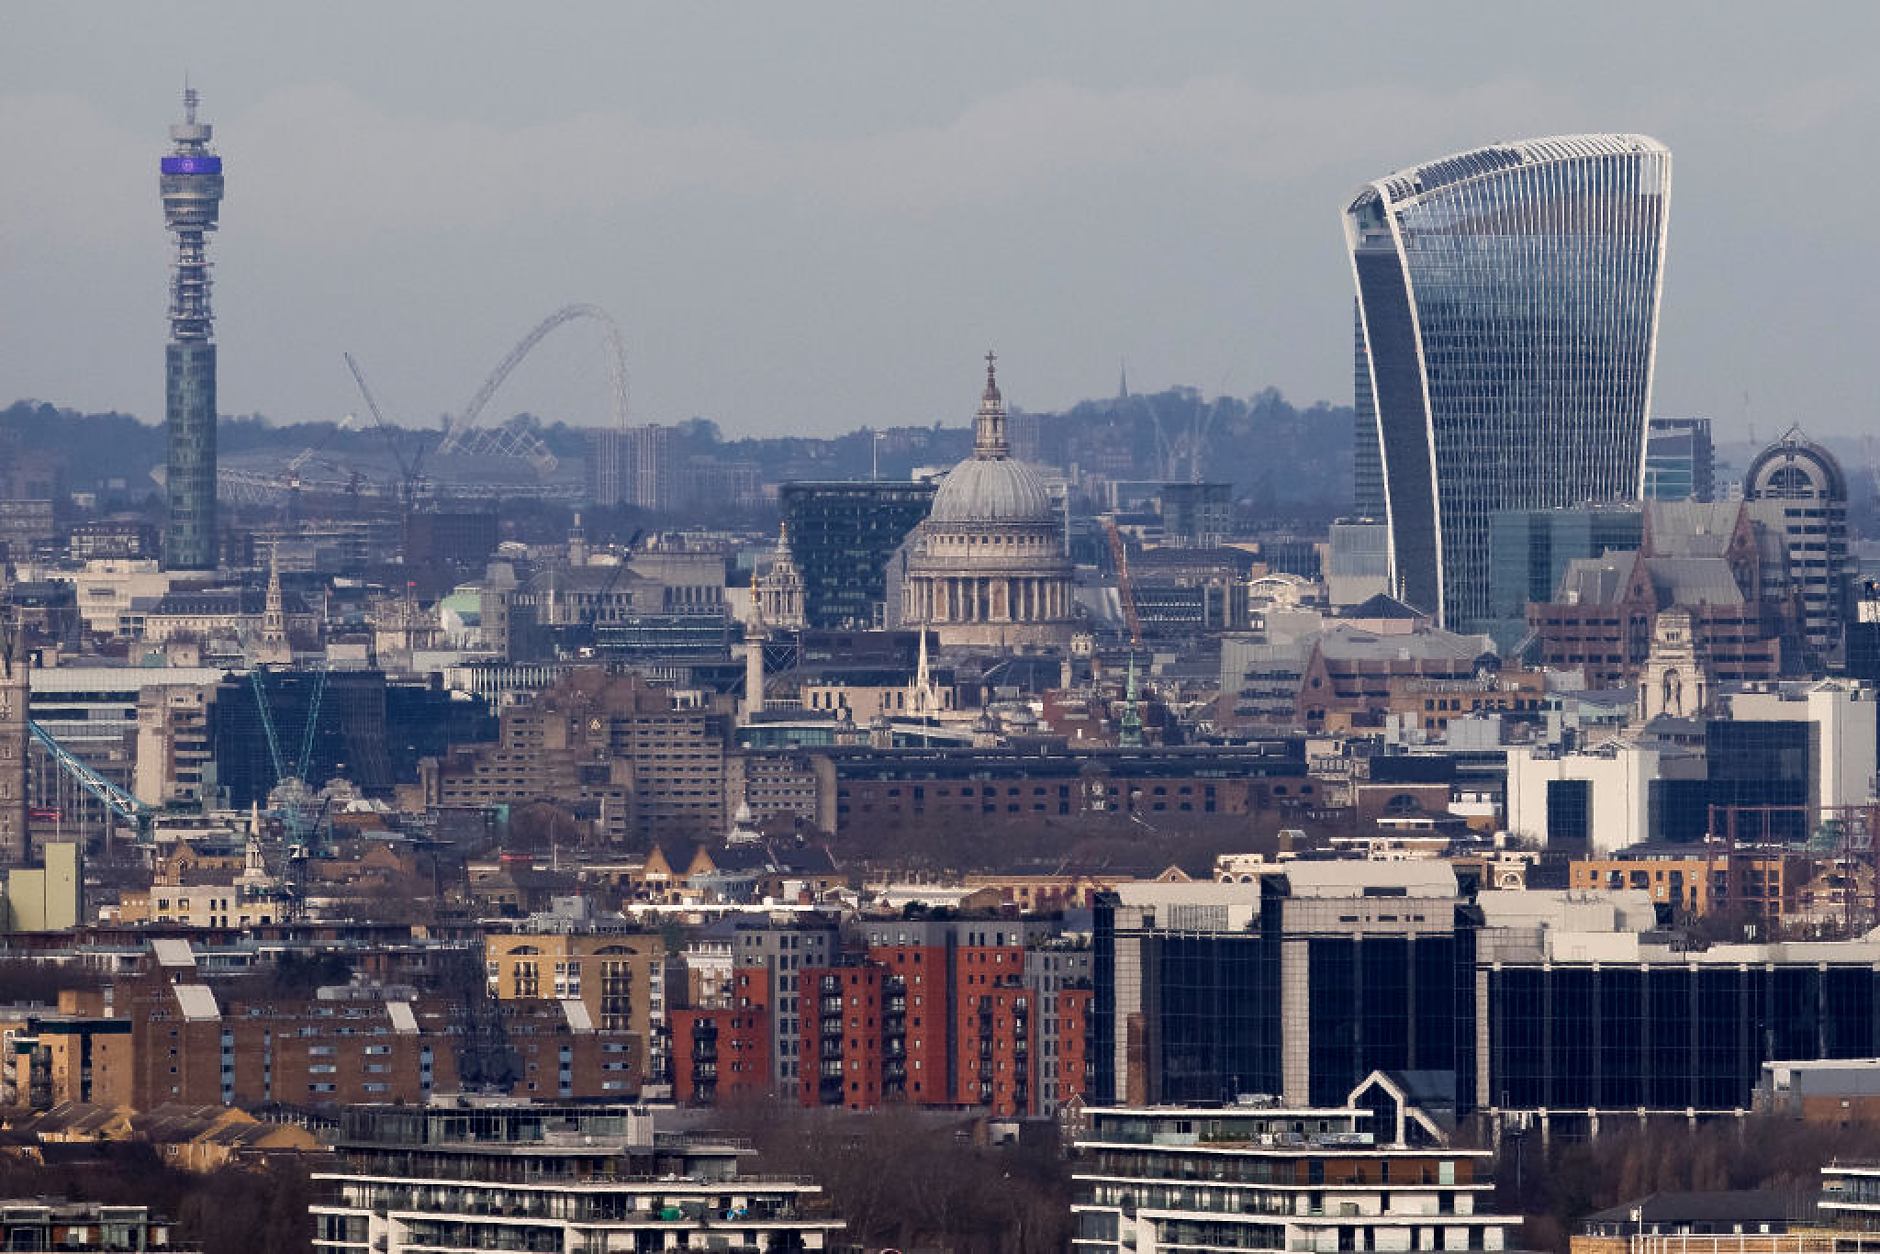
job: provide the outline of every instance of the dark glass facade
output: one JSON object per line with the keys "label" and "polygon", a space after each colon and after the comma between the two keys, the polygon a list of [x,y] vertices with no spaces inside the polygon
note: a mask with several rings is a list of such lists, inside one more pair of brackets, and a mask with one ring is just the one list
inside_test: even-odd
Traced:
{"label": "dark glass facade", "polygon": [[[1161,981],[1163,1100],[1175,1102],[1231,1101],[1240,1093],[1278,1093],[1283,1087],[1280,1065],[1279,947],[1266,935],[1223,936],[1204,934],[1173,934],[1156,942],[1155,951]],[[1223,989],[1241,989],[1241,996],[1222,998]]]}
{"label": "dark glass facade", "polygon": [[1474,1078],[1473,932],[1464,927],[1448,934],[1356,935],[1308,940],[1311,981],[1309,1001],[1309,1101],[1315,1105],[1341,1105],[1352,1089],[1375,1069],[1455,1071],[1465,1108]]}
{"label": "dark glass facade", "polygon": [[1684,844],[1702,841],[1708,834],[1709,783],[1707,779],[1655,779],[1648,781],[1648,833],[1652,843]]}
{"label": "dark glass facade", "polygon": [[1643,509],[1631,505],[1534,510],[1497,510],[1489,517],[1489,582],[1490,618],[1485,627],[1503,649],[1513,648],[1527,632],[1527,604],[1551,602],[1571,560],[1598,558],[1609,550],[1635,551],[1642,547]]}
{"label": "dark glass facade", "polygon": [[[1724,958],[1642,943],[1640,959],[1546,959],[1526,928],[1490,929],[1467,898],[1456,901],[1452,926],[1377,931],[1374,922],[1340,934],[1325,926],[1287,928],[1283,875],[1263,883],[1258,912],[1245,927],[1207,922],[1208,907],[1165,906],[1139,927],[1113,898],[1099,899],[1095,921],[1091,1088],[1092,1102],[1204,1103],[1260,1092],[1335,1106],[1373,1070],[1452,1072],[1458,1111],[1732,1111],[1750,1109],[1763,1062],[1880,1056],[1880,975],[1866,947],[1747,948]],[[1428,899],[1406,899],[1408,908],[1428,915]]]}
{"label": "dark glass facade", "polygon": [[[266,671],[262,684],[283,764],[292,772],[307,738],[309,716],[314,718],[308,774],[314,789],[342,776],[369,795],[386,795],[399,783],[416,783],[421,758],[442,756],[449,746],[496,740],[497,722],[482,699],[458,700],[440,686],[387,683],[382,671],[331,672],[322,686],[315,672]],[[277,782],[265,727],[257,705],[254,685],[247,679],[228,679],[218,686],[208,722],[216,767],[216,783],[227,805],[240,809],[265,800]],[[317,712],[314,703],[315,689],[320,689]]]}
{"label": "dark glass facade", "polygon": [[216,346],[206,341],[171,342],[166,348],[167,470],[168,523],[164,538],[164,568],[181,571],[211,571],[217,568],[216,478],[217,470]]}
{"label": "dark glass facade", "polygon": [[1713,500],[1715,492],[1714,449],[1710,420],[1706,418],[1652,418],[1649,423],[1643,495],[1648,500],[1665,502]]}
{"label": "dark glass facade", "polygon": [[[1174,927],[1133,931],[1119,947],[1114,906],[1099,902],[1094,923],[1095,984],[1090,1050],[1092,1087],[1098,1102],[1129,1099],[1129,1076],[1117,1073],[1119,1034],[1124,1035],[1122,1055],[1151,1072],[1143,1078],[1147,1101],[1168,1103],[1232,1102],[1241,1093],[1285,1093],[1284,1050],[1289,1034],[1306,1034],[1309,1102],[1337,1106],[1357,1084],[1375,1069],[1454,1071],[1465,1106],[1473,1100],[1475,1068],[1474,913],[1466,910],[1455,929],[1398,934],[1300,932],[1285,926],[1285,893],[1271,882],[1263,886],[1258,919],[1243,932],[1186,926],[1177,910]],[[1117,979],[1141,981],[1143,1014],[1134,1024],[1118,1023]],[[1308,977],[1302,1004],[1282,990],[1282,969],[1288,953],[1305,960]]]}
{"label": "dark glass facade", "polygon": [[812,628],[878,627],[887,595],[887,573],[890,559],[916,525],[927,517],[935,489],[931,483],[862,481],[858,482],[783,483],[779,495],[790,551],[804,584],[805,617]]}
{"label": "dark glass facade", "polygon": [[1706,742],[1709,805],[1735,808],[1735,835],[1737,840],[1800,843],[1807,839],[1813,827],[1811,807],[1815,791],[1814,773],[1819,757],[1817,723],[1799,720],[1712,720],[1707,723]]}
{"label": "dark glass facade", "polygon": [[1556,779],[1547,781],[1546,804],[1548,846],[1571,843],[1583,847],[1587,846],[1591,833],[1591,781],[1586,779]]}
{"label": "dark glass facade", "polygon": [[1361,312],[1354,308],[1354,516],[1382,521],[1386,515],[1383,471],[1369,363],[1364,338]]}
{"label": "dark glass facade", "polygon": [[1876,1023],[1876,973],[1866,964],[1812,964],[1796,963],[1507,966],[1487,972],[1491,1087],[1481,1104],[1504,1109],[1731,1110],[1749,1107],[1763,1061],[1871,1057],[1880,1046],[1880,1023]]}
{"label": "dark glass facade", "polygon": [[1376,408],[1396,582],[1401,598],[1438,615],[1444,627],[1466,627],[1488,619],[1488,517],[1496,509],[1553,507],[1637,499],[1641,488],[1670,180],[1670,153],[1655,141],[1639,136],[1587,134],[1481,149],[1391,175],[1365,187],[1346,210],[1345,221]]}

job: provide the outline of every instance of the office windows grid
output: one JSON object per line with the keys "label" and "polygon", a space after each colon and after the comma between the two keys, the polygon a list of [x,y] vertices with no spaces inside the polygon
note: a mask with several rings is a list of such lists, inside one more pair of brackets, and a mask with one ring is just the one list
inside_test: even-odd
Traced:
{"label": "office windows grid", "polygon": [[1347,226],[1380,419],[1396,578],[1403,594],[1454,628],[1488,619],[1488,515],[1496,509],[1553,507],[1637,498],[1641,488],[1670,167],[1668,150],[1638,136],[1594,136],[1544,140],[1497,150],[1509,161],[1438,163],[1370,185],[1347,211]]}

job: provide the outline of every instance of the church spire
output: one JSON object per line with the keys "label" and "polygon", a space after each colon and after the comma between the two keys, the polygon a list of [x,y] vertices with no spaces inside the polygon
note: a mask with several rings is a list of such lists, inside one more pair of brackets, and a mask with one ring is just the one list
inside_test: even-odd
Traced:
{"label": "church spire", "polygon": [[1012,455],[1006,431],[1006,410],[996,379],[996,352],[986,353],[987,371],[986,385],[975,421],[974,456],[981,460],[1007,459]]}
{"label": "church spire", "polygon": [[261,628],[260,647],[256,660],[265,663],[292,663],[292,647],[288,636],[284,600],[279,574],[278,547],[270,555],[269,577],[265,597]]}

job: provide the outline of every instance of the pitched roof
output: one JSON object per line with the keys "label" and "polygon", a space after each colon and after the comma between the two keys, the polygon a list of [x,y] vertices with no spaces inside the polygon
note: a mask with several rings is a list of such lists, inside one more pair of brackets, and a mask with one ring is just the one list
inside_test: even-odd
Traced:
{"label": "pitched roof", "polygon": [[1676,502],[1649,502],[1646,507],[1651,550],[1654,554],[1670,557],[1692,557],[1721,556],[1726,552],[1737,527],[1743,507],[1742,501],[1719,501],[1713,502],[1680,501]]}
{"label": "pitched roof", "polygon": [[1494,643],[1487,635],[1464,635],[1436,628],[1384,635],[1371,634],[1345,622],[1331,627],[1321,636],[1317,647],[1327,660],[1385,660],[1402,659],[1468,661],[1497,652]]}
{"label": "pitched roof", "polygon": [[1735,1190],[1706,1192],[1660,1192],[1588,1215],[1582,1223],[1587,1226],[1640,1223],[1653,1224],[1786,1223],[1794,1203],[1793,1195],[1777,1190]]}
{"label": "pitched roof", "polygon": [[1727,562],[1719,556],[1670,558],[1653,557],[1644,560],[1659,606],[1740,605],[1745,601]]}
{"label": "pitched roof", "polygon": [[1379,592],[1356,606],[1345,611],[1344,617],[1358,619],[1384,619],[1411,620],[1429,617],[1402,601]]}
{"label": "pitched roof", "polygon": [[1623,598],[1638,555],[1634,551],[1608,552],[1597,558],[1571,559],[1554,595],[1554,602],[1561,604],[1592,605],[1615,604]]}

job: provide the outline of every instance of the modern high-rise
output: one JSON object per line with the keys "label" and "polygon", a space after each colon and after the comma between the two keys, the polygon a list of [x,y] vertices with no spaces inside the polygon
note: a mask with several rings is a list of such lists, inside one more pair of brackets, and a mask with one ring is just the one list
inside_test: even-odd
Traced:
{"label": "modern high-rise", "polygon": [[1529,604],[1551,602],[1572,561],[1598,559],[1610,551],[1634,551],[1642,548],[1645,510],[1635,504],[1541,509],[1496,510],[1489,518],[1489,618],[1485,628],[1502,649],[1513,650],[1528,632],[1527,614]]}
{"label": "modern high-rise", "polygon": [[1489,516],[1493,511],[1637,500],[1641,492],[1670,187],[1671,153],[1653,139],[1634,135],[1577,135],[1492,145],[1400,171],[1365,185],[1345,210],[1344,223],[1358,297],[1362,350],[1375,406],[1396,593],[1452,629],[1469,630],[1489,615]]}
{"label": "modern high-rise", "polygon": [[1355,518],[1377,520],[1384,519],[1386,510],[1375,401],[1372,389],[1369,362],[1366,350],[1361,309],[1354,303],[1354,433],[1353,456],[1354,493],[1353,511]]}
{"label": "modern high-rise", "polygon": [[160,187],[167,227],[175,238],[170,310],[171,335],[166,348],[166,404],[168,525],[164,539],[164,568],[185,571],[214,570],[217,565],[216,490],[216,363],[205,234],[216,229],[223,190],[222,159],[208,150],[212,126],[197,121],[197,93],[185,89],[185,121],[170,128],[174,150],[160,160]]}
{"label": "modern high-rise", "polygon": [[648,510],[669,509],[680,503],[674,490],[673,427],[649,424],[629,428],[599,429],[588,431],[587,489],[589,501],[598,506],[633,505]]}
{"label": "modern high-rise", "polygon": [[1798,618],[1805,644],[1818,662],[1841,648],[1855,568],[1849,552],[1847,514],[1848,490],[1846,473],[1832,453],[1794,427],[1755,457],[1744,476],[1743,493],[1751,517],[1763,526],[1772,546],[1786,559],[1775,564],[1784,575],[1765,584],[1764,597],[1778,604],[1786,604]]}
{"label": "modern high-rise", "polygon": [[1711,420],[1706,418],[1655,417],[1649,421],[1644,484],[1644,499],[1656,501],[1712,501],[1715,497],[1715,464]]}
{"label": "modern high-rise", "polygon": [[909,535],[927,516],[937,490],[931,481],[790,482],[780,486],[779,501],[791,552],[804,586],[804,617],[811,628],[873,627],[886,619],[890,561]]}

